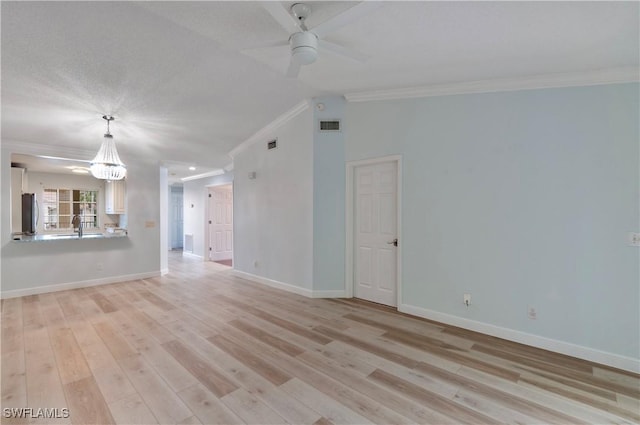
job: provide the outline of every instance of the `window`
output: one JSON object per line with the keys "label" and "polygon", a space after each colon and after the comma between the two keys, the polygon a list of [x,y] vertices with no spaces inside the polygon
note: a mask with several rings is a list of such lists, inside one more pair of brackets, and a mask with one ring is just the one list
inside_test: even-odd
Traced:
{"label": "window", "polygon": [[73,217],[77,215],[84,230],[90,230],[99,228],[97,203],[98,191],[94,190],[58,189],[44,189],[43,205],[44,231],[48,231],[52,232],[64,230],[72,230],[74,227]]}

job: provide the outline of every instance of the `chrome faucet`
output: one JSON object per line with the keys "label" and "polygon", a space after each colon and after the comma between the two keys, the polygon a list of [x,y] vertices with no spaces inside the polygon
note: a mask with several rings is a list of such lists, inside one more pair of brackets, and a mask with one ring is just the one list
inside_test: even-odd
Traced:
{"label": "chrome faucet", "polygon": [[79,215],[74,215],[72,222],[74,226],[77,224],[78,230],[78,236],[80,239],[83,235],[83,224]]}

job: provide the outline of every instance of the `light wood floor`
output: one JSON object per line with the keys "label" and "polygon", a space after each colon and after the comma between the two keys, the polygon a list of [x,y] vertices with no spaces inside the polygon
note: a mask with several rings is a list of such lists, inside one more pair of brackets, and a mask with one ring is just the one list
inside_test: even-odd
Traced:
{"label": "light wood floor", "polygon": [[[171,273],[163,277],[2,301],[2,407],[69,408],[71,418],[54,421],[39,419],[31,423],[209,424],[222,423],[281,424],[376,424],[541,423],[640,423],[640,376],[401,314],[378,306],[357,301],[308,299],[232,277],[227,267],[171,255]],[[3,423],[21,422],[3,417]]]}

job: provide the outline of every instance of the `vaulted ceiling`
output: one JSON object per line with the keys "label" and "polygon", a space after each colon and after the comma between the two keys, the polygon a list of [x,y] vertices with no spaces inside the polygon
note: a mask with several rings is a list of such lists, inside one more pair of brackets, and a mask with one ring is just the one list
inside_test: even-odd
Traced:
{"label": "vaulted ceiling", "polygon": [[[2,140],[49,145],[97,151],[106,126],[100,117],[106,113],[116,117],[112,130],[122,157],[143,155],[160,160],[172,160],[172,166],[195,165],[201,170],[223,167],[231,161],[227,152],[305,98],[323,95],[493,79],[517,78],[554,73],[568,73],[639,66],[639,2],[381,2],[381,6],[325,38],[371,56],[364,64],[322,50],[316,63],[303,67],[297,80],[285,76],[290,54],[287,47],[253,48],[271,42],[286,41],[289,35],[258,2],[1,2]],[[313,11],[306,24],[312,28],[358,4],[353,2],[310,2]],[[294,2],[282,2],[287,8]]]}

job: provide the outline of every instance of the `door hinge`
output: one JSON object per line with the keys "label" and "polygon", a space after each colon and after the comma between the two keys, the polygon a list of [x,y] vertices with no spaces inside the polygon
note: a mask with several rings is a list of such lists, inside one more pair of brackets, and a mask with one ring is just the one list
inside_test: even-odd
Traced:
{"label": "door hinge", "polygon": [[210,223],[208,224],[212,224],[212,221],[211,220],[207,221]]}
{"label": "door hinge", "polygon": [[209,192],[208,197],[211,198],[212,196],[211,192],[210,194]]}
{"label": "door hinge", "polygon": [[212,251],[212,247],[209,247],[209,251]]}

